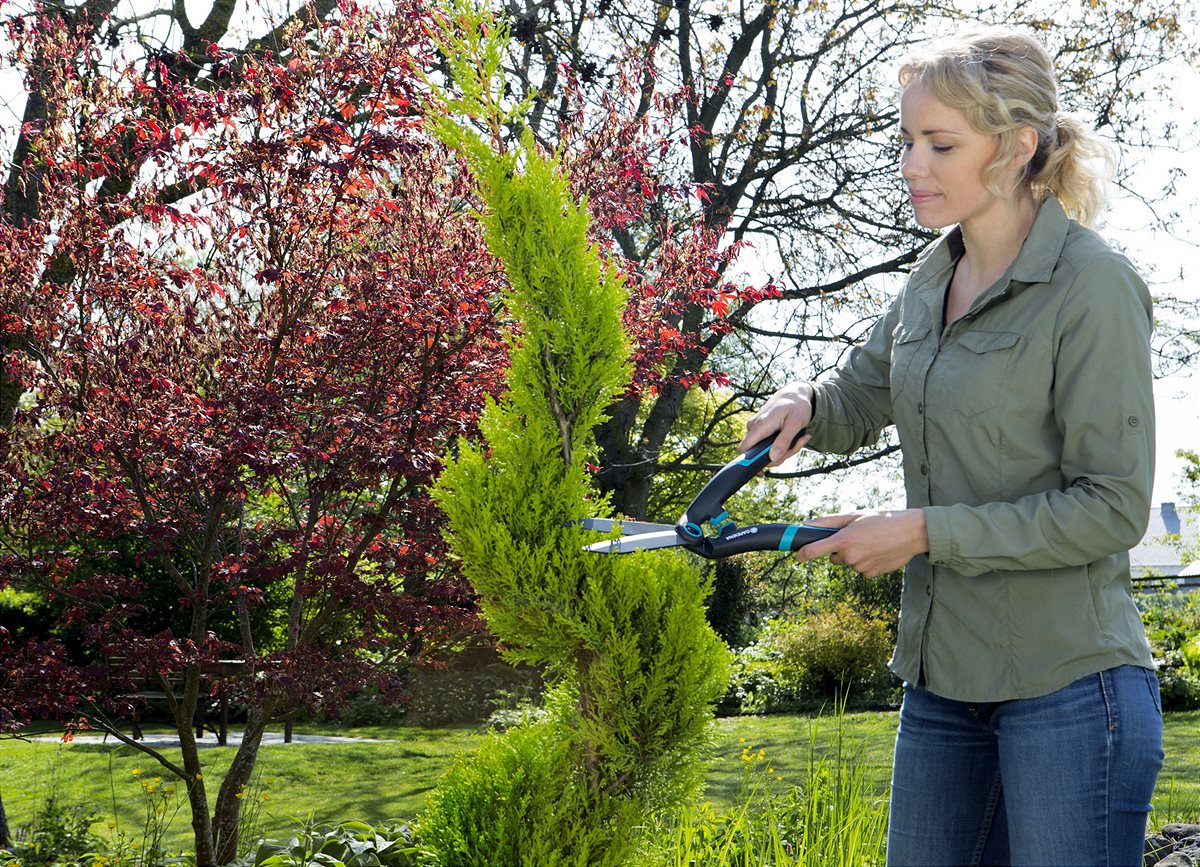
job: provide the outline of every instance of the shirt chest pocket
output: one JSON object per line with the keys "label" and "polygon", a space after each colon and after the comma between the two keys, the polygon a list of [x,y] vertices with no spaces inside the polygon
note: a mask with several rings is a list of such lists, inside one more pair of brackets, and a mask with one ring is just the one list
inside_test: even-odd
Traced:
{"label": "shirt chest pocket", "polygon": [[971,418],[987,413],[1000,404],[1008,388],[1013,387],[1012,377],[1022,337],[1017,333],[971,331],[963,333],[952,343],[943,348],[936,367],[936,386],[938,400],[964,417]]}
{"label": "shirt chest pocket", "polygon": [[894,330],[890,374],[890,389],[894,398],[913,389],[915,384],[919,391],[919,385],[913,382],[915,372],[919,373],[923,365],[919,362],[914,364],[919,358],[930,354],[925,342],[931,330],[928,325],[907,325],[902,323]]}

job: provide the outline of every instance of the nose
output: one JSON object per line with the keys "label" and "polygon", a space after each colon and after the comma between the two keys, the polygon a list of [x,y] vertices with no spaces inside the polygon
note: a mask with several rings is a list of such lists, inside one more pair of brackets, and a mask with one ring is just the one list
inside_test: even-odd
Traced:
{"label": "nose", "polygon": [[901,177],[908,180],[923,176],[925,172],[925,167],[924,162],[917,154],[916,146],[910,145],[902,150],[899,163],[899,168]]}

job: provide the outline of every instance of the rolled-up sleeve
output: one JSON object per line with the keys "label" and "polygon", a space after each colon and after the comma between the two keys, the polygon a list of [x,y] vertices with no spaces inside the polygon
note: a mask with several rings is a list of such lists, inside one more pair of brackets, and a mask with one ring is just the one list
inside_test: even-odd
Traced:
{"label": "rolled-up sleeve", "polygon": [[1053,334],[1053,424],[1057,426],[1061,445],[1062,486],[1006,502],[926,506],[930,561],[968,576],[993,571],[1049,569],[1081,565],[1128,550],[1139,542],[1147,527],[1154,470],[1154,412],[1150,349],[1152,306],[1147,288],[1125,258],[1113,252],[1081,268],[1059,306]]}

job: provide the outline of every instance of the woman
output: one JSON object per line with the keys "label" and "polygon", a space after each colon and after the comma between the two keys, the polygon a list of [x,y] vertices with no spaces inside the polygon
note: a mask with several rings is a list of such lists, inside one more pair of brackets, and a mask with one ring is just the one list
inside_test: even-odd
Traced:
{"label": "woman", "polygon": [[840,531],[802,550],[801,559],[825,556],[871,576],[906,567],[897,647],[890,666],[906,682],[893,773],[887,862],[897,865],[1029,864],[1140,865],[1146,820],[1162,754],[1161,712],[1151,654],[1131,593],[1127,550],[1139,541],[1149,520],[1154,440],[1150,360],[1151,300],[1130,263],[1086,227],[1102,205],[1107,147],[1058,108],[1052,60],[1039,42],[1014,30],[971,30],[906,63],[901,71],[901,170],[918,223],[929,228],[954,227],[922,253],[895,302],[840,368],[821,382],[792,384],[774,395],[751,421],[743,448],[778,430],[773,462],[784,460],[797,431],[809,429],[793,446],[846,454],[874,441],[884,426],[895,424],[902,444],[908,509],[891,512],[855,512],[812,521]]}

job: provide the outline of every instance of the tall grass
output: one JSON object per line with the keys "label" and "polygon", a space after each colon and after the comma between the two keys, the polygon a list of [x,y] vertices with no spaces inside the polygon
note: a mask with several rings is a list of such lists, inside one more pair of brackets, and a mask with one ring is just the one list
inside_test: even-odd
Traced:
{"label": "tall grass", "polygon": [[1160,775],[1152,801],[1153,811],[1150,816],[1149,827],[1158,832],[1164,825],[1176,823],[1192,824],[1200,822],[1200,797],[1192,786],[1186,786],[1183,780],[1172,773],[1168,775]]}
{"label": "tall grass", "polygon": [[832,752],[824,750],[818,724],[810,728],[806,769],[799,785],[787,783],[777,774],[765,750],[742,742],[743,781],[738,797],[730,807],[720,811],[709,803],[684,811],[670,827],[653,836],[659,841],[645,862],[662,867],[865,867],[884,864],[887,820],[887,800],[862,762],[865,740],[848,738],[841,707],[831,720],[835,727]]}

